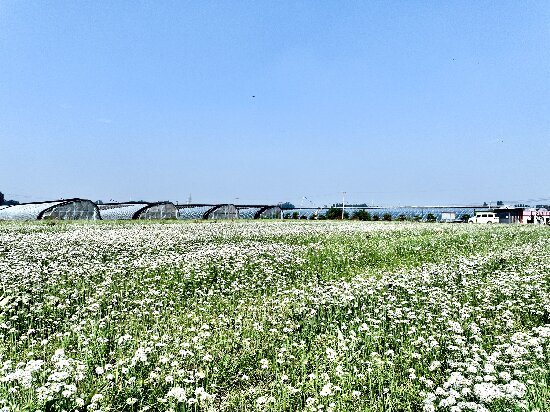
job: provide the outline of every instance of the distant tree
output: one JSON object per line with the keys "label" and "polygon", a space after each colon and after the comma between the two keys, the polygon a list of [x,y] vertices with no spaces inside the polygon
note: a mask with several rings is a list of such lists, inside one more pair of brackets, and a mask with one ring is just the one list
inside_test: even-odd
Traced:
{"label": "distant tree", "polygon": [[464,222],[468,222],[469,218],[470,220],[471,215],[466,213],[461,216],[460,220]]}
{"label": "distant tree", "polygon": [[[341,208],[331,207],[326,213],[326,218],[332,220],[337,220],[342,218],[342,210]],[[346,211],[344,211],[344,219],[348,219],[350,214]]]}
{"label": "distant tree", "polygon": [[298,219],[299,217],[299,213],[296,211],[292,213],[292,219]]}
{"label": "distant tree", "polygon": [[3,193],[1,191],[0,194],[0,205],[3,205],[5,200],[5,197]]}
{"label": "distant tree", "polygon": [[400,214],[397,218],[397,220],[401,221],[405,221],[406,219],[406,215],[402,214]]}
{"label": "distant tree", "polygon": [[435,222],[436,220],[436,218],[434,214],[430,213],[428,213],[426,218],[427,222]]}
{"label": "distant tree", "polygon": [[418,222],[422,220],[420,219],[422,219],[420,215],[414,215],[412,219],[413,221]]}
{"label": "distant tree", "polygon": [[384,213],[383,218],[384,221],[390,221],[392,220],[392,216],[391,213]]}
{"label": "distant tree", "polygon": [[369,221],[371,220],[371,216],[370,213],[363,209],[359,209],[361,210],[355,210],[353,214],[352,215],[352,219],[363,221]]}
{"label": "distant tree", "polygon": [[307,220],[307,216],[306,215],[302,215],[301,217],[300,215],[300,219],[305,220]]}
{"label": "distant tree", "polygon": [[496,202],[497,206],[503,206],[504,204],[504,202],[499,200],[499,201]]}
{"label": "distant tree", "polygon": [[288,202],[283,202],[285,203],[282,203],[278,206],[283,210],[285,210],[294,209],[295,207],[292,203]]}
{"label": "distant tree", "polygon": [[375,214],[372,215],[372,220],[375,221],[379,221],[380,219],[379,215]]}
{"label": "distant tree", "polygon": [[484,202],[483,205],[483,207],[488,207],[488,206],[487,202]]}
{"label": "distant tree", "polygon": [[289,213],[284,213],[283,216],[284,219],[289,219],[291,218],[291,214]]}
{"label": "distant tree", "polygon": [[326,216],[323,214],[321,214],[317,216],[317,220],[326,220]]}

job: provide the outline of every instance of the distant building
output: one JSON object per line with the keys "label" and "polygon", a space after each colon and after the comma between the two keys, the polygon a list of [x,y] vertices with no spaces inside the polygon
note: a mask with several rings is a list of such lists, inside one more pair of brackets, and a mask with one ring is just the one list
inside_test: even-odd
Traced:
{"label": "distant building", "polygon": [[477,216],[484,213],[494,213],[498,219],[497,220],[498,223],[509,224],[550,224],[550,211],[544,208],[537,209],[535,208],[528,208],[513,206],[515,207],[503,207],[479,210],[475,210],[475,215]]}

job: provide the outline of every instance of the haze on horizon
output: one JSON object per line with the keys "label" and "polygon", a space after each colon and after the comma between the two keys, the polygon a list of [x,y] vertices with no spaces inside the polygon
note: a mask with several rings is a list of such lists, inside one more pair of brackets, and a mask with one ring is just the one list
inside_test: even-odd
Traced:
{"label": "haze on horizon", "polygon": [[0,1],[0,191],[20,202],[75,197],[97,200],[167,200],[185,202],[191,193],[193,202],[272,203],[288,201],[305,206],[338,203],[346,190],[346,202],[384,204],[467,204],[498,200],[550,203],[548,180],[550,173],[550,1],[521,2],[341,2],[285,1],[115,2],[111,3],[18,1]]}

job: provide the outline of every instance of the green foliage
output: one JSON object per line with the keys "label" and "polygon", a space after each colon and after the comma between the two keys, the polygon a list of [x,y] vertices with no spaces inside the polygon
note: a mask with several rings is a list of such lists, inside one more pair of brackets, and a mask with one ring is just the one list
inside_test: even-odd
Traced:
{"label": "green foliage", "polygon": [[464,222],[469,222],[467,221],[471,218],[470,214],[463,214],[460,219],[460,220]]}
{"label": "green foliage", "polygon": [[363,209],[359,209],[361,210],[355,210],[352,216],[352,219],[363,221],[370,221],[371,219],[371,214],[365,210]]}
{"label": "green foliage", "polygon": [[398,221],[405,221],[407,219],[406,215],[402,214],[400,214],[397,218]]}
{"label": "green foliage", "polygon": [[12,200],[7,200],[2,192],[0,192],[0,206],[3,205],[10,205],[8,206],[20,204],[18,201]]}
{"label": "green foliage", "polygon": [[[337,220],[342,219],[342,208],[331,207],[325,214],[326,218],[326,219],[333,220]],[[344,210],[344,219],[348,219],[349,218],[349,214],[348,212]]]}
{"label": "green foliage", "polygon": [[390,221],[392,220],[392,216],[391,213],[384,213],[383,216],[383,220],[386,221]]}
{"label": "green foliage", "polygon": [[374,221],[378,221],[380,220],[380,216],[377,214],[373,214],[372,216],[372,220]]}
{"label": "green foliage", "polygon": [[430,213],[428,213],[426,217],[426,221],[429,222],[436,222],[436,218],[434,214]]}
{"label": "green foliage", "polygon": [[279,205],[282,210],[287,210],[296,208],[295,207],[295,205],[290,202],[284,202]]}

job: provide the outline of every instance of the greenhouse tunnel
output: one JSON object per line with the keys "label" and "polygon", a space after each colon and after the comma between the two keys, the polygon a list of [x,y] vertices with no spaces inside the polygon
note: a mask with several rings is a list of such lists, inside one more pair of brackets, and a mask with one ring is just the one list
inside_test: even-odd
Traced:
{"label": "greenhouse tunnel", "polygon": [[208,204],[187,204],[185,205],[177,205],[178,213],[178,218],[184,220],[211,219],[235,219],[238,217],[237,208],[231,204],[220,204],[216,205]]}
{"label": "greenhouse tunnel", "polygon": [[6,207],[0,209],[0,220],[35,220],[48,219],[71,220],[97,220],[101,219],[100,213],[97,205],[89,200],[76,198],[74,199],[69,199],[53,201],[25,203]]}
{"label": "greenhouse tunnel", "polygon": [[281,217],[281,209],[279,206],[269,205],[239,205],[235,207],[237,207],[239,219],[276,219]]}
{"label": "greenhouse tunnel", "polygon": [[116,203],[102,204],[98,205],[103,220],[136,220],[140,219],[145,220],[176,219],[178,216],[178,212],[176,206],[170,202],[156,202],[152,203],[142,202],[129,202],[125,203]]}

